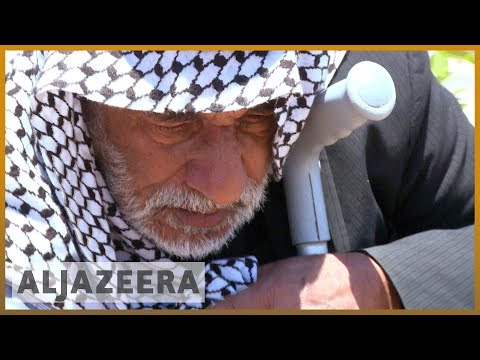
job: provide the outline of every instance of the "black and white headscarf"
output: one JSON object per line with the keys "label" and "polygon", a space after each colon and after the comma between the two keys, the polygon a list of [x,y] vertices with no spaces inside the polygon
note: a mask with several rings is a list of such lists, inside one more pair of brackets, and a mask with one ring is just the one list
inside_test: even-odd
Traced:
{"label": "black and white headscarf", "polygon": [[[267,52],[225,51],[39,51],[13,52],[7,53],[6,102],[6,274],[16,266],[29,267],[48,265],[54,267],[65,261],[155,261],[166,257],[151,240],[144,237],[124,221],[94,160],[89,132],[82,116],[80,97],[112,106],[152,112],[221,112],[253,107],[276,98],[274,112],[278,127],[273,143],[274,175],[277,180],[282,176],[282,166],[291,147],[299,135],[316,93],[327,87],[345,52],[325,51],[271,51]],[[250,257],[219,260],[206,265],[206,305],[238,291],[256,280],[257,259]],[[86,304],[67,302],[51,304],[59,308],[87,308]],[[117,309],[130,307],[116,304]],[[110,305],[99,304],[100,309]]]}

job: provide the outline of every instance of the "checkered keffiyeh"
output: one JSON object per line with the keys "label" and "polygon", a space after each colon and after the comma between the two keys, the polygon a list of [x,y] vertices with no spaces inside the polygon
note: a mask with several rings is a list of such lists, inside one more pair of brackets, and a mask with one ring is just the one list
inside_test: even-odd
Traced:
{"label": "checkered keffiyeh", "polygon": [[[298,137],[316,94],[328,85],[345,52],[323,51],[266,51],[262,52],[232,51],[31,51],[27,52],[7,52],[6,101],[6,267],[43,265],[56,266],[65,261],[154,261],[167,258],[150,239],[144,237],[123,220],[103,177],[95,163],[89,133],[82,115],[81,97],[112,106],[152,112],[221,112],[253,107],[275,99],[274,117],[279,126],[273,143],[273,169],[276,180],[282,177],[282,167],[289,150]],[[235,259],[218,260],[207,265],[207,303],[238,291],[256,280],[256,260],[253,256]],[[84,308],[82,303],[67,302],[53,305],[62,308]],[[109,306],[99,303],[100,308]]]}

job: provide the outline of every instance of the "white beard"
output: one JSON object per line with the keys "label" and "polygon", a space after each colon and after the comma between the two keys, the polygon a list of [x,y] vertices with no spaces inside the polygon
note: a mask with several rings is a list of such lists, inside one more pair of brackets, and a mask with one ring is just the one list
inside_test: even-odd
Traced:
{"label": "white beard", "polygon": [[[105,136],[102,120],[98,117],[89,121],[95,150],[102,160],[103,172],[107,184],[118,205],[119,209],[129,223],[141,234],[153,240],[160,249],[172,255],[182,258],[198,259],[218,251],[234,237],[237,230],[254,217],[255,212],[261,208],[265,200],[265,195],[271,171],[264,178],[260,184],[249,178],[239,200],[235,203],[224,206],[215,204],[198,191],[184,187],[178,188],[166,185],[152,194],[147,201],[142,201],[134,194],[133,187],[134,181],[123,155]],[[226,219],[216,226],[208,228],[192,226],[179,221],[171,212],[163,210],[171,208],[178,208],[200,213],[208,213],[220,209],[229,209]],[[164,215],[163,220],[168,226],[177,230],[181,235],[169,240],[159,225],[155,226],[157,217],[162,210]]]}

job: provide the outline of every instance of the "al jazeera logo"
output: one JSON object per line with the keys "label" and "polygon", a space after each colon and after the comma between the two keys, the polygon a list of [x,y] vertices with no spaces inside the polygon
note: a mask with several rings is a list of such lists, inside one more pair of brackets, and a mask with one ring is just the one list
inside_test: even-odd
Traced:
{"label": "al jazeera logo", "polygon": [[205,262],[182,262],[162,261],[160,262],[65,262],[49,268],[22,268],[16,267],[7,269],[12,280],[12,298],[31,303],[60,302],[68,301],[87,303],[106,303],[113,302],[153,304],[164,303],[205,303]]}

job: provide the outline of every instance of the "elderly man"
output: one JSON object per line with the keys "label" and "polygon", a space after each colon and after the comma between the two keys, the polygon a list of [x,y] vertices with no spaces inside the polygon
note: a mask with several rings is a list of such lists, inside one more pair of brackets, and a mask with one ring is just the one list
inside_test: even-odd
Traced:
{"label": "elderly man", "polygon": [[[452,95],[440,86],[430,74],[426,53],[376,52],[292,51],[252,52],[237,51],[93,52],[24,52],[13,57],[7,72],[6,219],[6,266],[69,261],[153,261],[168,258],[175,260],[200,260],[208,262],[206,305],[218,300],[214,308],[473,308],[473,130]],[[327,147],[320,157],[332,238],[331,252],[327,255],[297,256],[291,242],[281,179],[284,162],[304,123],[316,94],[332,82],[341,80],[355,63],[364,60],[379,62],[392,74],[398,95],[394,112],[383,122],[365,125],[347,138]],[[48,303],[49,308],[86,308],[85,303]]]}

